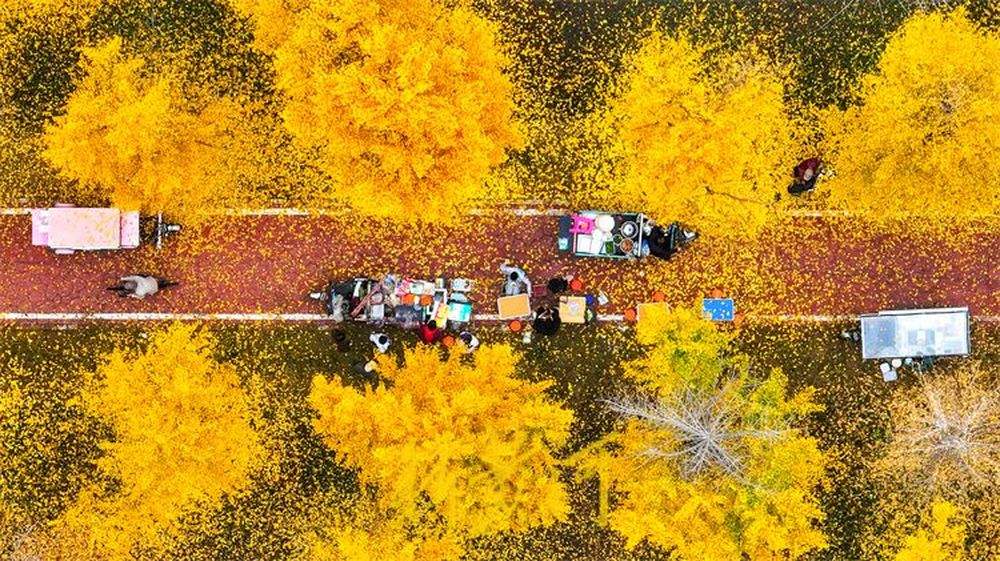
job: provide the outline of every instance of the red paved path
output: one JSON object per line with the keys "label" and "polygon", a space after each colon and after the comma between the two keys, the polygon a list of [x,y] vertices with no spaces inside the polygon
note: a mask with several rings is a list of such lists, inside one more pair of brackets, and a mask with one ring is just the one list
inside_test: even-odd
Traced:
{"label": "red paved path", "polygon": [[[463,275],[479,280],[477,302],[485,303],[500,284],[496,266],[505,257],[523,265],[537,283],[558,272],[575,272],[592,288],[605,289],[613,303],[602,312],[619,312],[660,288],[674,302],[692,301],[716,285],[725,287],[743,312],[754,314],[854,314],[892,307],[969,305],[975,315],[1000,315],[1000,231],[985,224],[955,233],[958,241],[943,244],[914,233],[869,234],[845,220],[792,219],[757,242],[736,247],[701,240],[669,263],[649,258],[636,263],[570,258],[555,252],[555,217],[475,217],[463,228],[426,231],[381,223],[358,224],[345,217],[247,217],[220,220],[199,230],[187,230],[158,253],[148,247],[130,251],[83,253],[63,257],[30,245],[30,218],[25,216],[0,216],[0,312],[317,312],[321,309],[303,296],[331,278],[394,271],[417,277]],[[102,289],[120,275],[143,270],[178,280],[183,284],[145,302],[118,298]],[[496,311],[489,303],[477,306],[477,314]]]}

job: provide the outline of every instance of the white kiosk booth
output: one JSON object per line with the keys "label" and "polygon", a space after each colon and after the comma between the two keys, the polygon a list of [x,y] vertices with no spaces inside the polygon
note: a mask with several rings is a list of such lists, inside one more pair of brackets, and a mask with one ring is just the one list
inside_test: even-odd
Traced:
{"label": "white kiosk booth", "polygon": [[919,309],[886,311],[861,316],[862,358],[883,360],[928,357],[953,356],[967,356],[970,352],[969,313],[968,307],[957,308]]}

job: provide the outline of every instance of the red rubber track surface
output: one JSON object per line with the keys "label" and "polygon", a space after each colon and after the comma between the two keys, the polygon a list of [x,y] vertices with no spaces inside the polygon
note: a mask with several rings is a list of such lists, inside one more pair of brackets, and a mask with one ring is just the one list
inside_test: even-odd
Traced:
{"label": "red rubber track surface", "polygon": [[[476,313],[494,313],[493,297],[501,282],[496,267],[505,258],[523,267],[537,284],[560,272],[577,274],[589,291],[604,290],[612,300],[602,313],[620,312],[662,290],[670,302],[689,303],[718,286],[737,299],[738,310],[750,314],[843,315],[893,308],[969,305],[974,316],[1000,315],[1000,235],[995,227],[971,226],[942,238],[907,232],[873,233],[847,219],[792,218],[754,241],[740,243],[699,240],[668,263],[650,258],[632,262],[573,258],[555,251],[556,217],[471,217],[460,228],[418,227],[344,217],[245,217],[220,219],[200,228],[188,228],[158,251],[147,245],[136,250],[82,253],[64,256],[30,244],[30,217],[4,216],[0,218],[0,312],[100,312],[277,313],[320,312],[321,307],[304,296],[330,279],[396,272],[416,278],[465,276],[476,280]],[[147,271],[182,283],[146,301],[122,299],[103,289],[123,274]]]}

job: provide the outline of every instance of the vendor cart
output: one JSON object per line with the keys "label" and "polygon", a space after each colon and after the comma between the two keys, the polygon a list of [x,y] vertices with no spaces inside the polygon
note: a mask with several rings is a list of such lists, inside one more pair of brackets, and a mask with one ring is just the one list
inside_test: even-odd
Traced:
{"label": "vendor cart", "polygon": [[613,259],[625,259],[641,257],[644,238],[651,224],[644,214],[632,212],[615,213],[587,210],[559,218],[558,250],[580,257],[593,257]]}
{"label": "vendor cart", "polygon": [[406,328],[413,328],[420,324],[433,320],[440,326],[448,325],[456,330],[471,322],[473,306],[468,297],[473,282],[464,279],[452,279],[449,284],[444,278],[438,278],[434,282],[400,277],[396,275],[388,275],[381,279],[363,277],[342,281],[331,282],[324,291],[311,293],[309,297],[325,302],[328,313],[334,321],[348,320],[381,324],[391,324]]}
{"label": "vendor cart", "polygon": [[[138,211],[125,211],[115,208],[85,208],[62,204],[49,208],[31,209],[32,223],[32,245],[50,247],[57,254],[71,254],[78,251],[112,250],[137,248],[140,244],[140,215]],[[159,248],[165,235],[181,230],[179,225],[165,223],[160,213],[155,219],[153,242]]]}
{"label": "vendor cart", "polygon": [[968,308],[956,308],[920,309],[882,311],[875,314],[861,315],[861,329],[862,359],[880,359],[878,360],[949,356],[966,356],[970,353],[969,316]]}

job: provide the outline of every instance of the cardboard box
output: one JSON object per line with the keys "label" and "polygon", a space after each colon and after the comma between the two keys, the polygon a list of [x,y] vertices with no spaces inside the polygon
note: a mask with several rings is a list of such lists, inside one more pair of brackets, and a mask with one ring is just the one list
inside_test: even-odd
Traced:
{"label": "cardboard box", "polygon": [[520,295],[502,297],[497,299],[498,314],[500,319],[505,320],[526,317],[531,315],[530,300],[528,294],[518,294]]}

